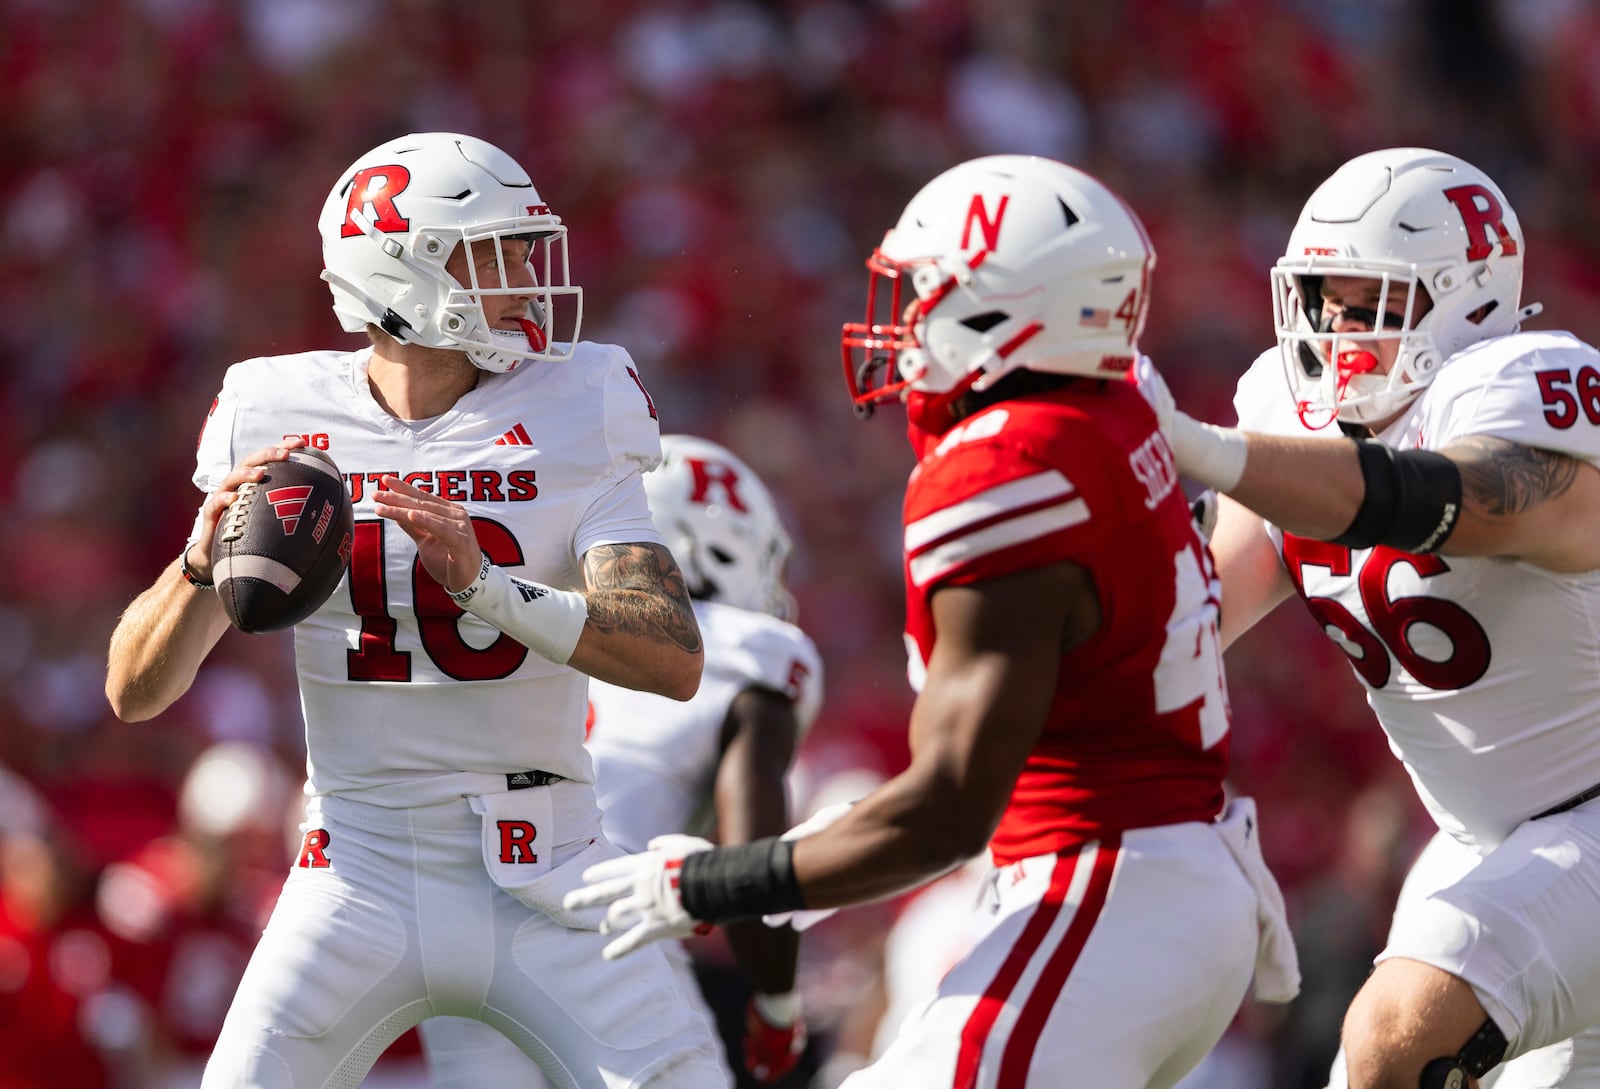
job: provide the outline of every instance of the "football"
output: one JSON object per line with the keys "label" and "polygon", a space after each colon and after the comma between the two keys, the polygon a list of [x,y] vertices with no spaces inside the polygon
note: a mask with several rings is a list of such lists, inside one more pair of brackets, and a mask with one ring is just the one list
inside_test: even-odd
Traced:
{"label": "football", "polygon": [[329,456],[313,448],[294,449],[286,461],[270,463],[263,479],[243,484],[219,523],[212,550],[213,580],[228,618],[241,632],[256,633],[285,629],[307,618],[327,600],[342,578],[350,558],[353,528],[353,504],[340,472]]}

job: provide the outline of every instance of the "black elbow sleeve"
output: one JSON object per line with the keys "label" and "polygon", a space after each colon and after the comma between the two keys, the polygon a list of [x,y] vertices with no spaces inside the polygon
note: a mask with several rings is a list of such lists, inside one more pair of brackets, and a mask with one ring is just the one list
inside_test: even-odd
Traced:
{"label": "black elbow sleeve", "polygon": [[1356,444],[1365,486],[1365,496],[1351,525],[1333,543],[1360,549],[1383,544],[1411,554],[1437,551],[1452,533],[1461,512],[1462,486],[1459,468],[1448,458],[1434,451],[1418,450],[1396,451],[1375,440],[1357,439]]}

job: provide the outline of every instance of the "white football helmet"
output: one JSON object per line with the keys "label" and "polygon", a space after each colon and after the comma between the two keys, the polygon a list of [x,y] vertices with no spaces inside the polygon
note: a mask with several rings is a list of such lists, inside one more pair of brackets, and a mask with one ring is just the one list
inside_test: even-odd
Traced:
{"label": "white football helmet", "polygon": [[[321,277],[331,285],[334,309],[346,331],[357,332],[374,323],[399,341],[462,351],[482,370],[508,372],[525,359],[563,360],[571,356],[581,322],[581,288],[570,284],[565,228],[542,200],[525,171],[508,154],[481,139],[453,133],[421,133],[390,141],[361,156],[341,177],[326,199],[319,218],[325,269]],[[492,328],[482,308],[483,297],[531,295],[520,332]],[[478,261],[468,260],[469,282],[462,284],[446,271],[446,262],[461,243],[492,248],[497,268],[480,283]],[[534,286],[512,286],[503,243],[511,239],[530,243],[527,264]]]}
{"label": "white football helmet", "polygon": [[[1524,237],[1515,213],[1501,191],[1485,173],[1455,156],[1420,148],[1392,148],[1362,155],[1344,164],[1313,193],[1293,230],[1286,253],[1272,271],[1275,326],[1284,365],[1302,419],[1369,424],[1391,418],[1423,391],[1450,357],[1474,342],[1516,331],[1520,321],[1541,309],[1537,305],[1519,310],[1523,271]],[[1322,315],[1321,283],[1326,276],[1370,277],[1379,282],[1377,313],[1407,314],[1405,322],[1369,332],[1333,332]],[[1369,346],[1381,338],[1399,338],[1398,357],[1388,374],[1375,374],[1376,356]]]}
{"label": "white football helmet", "polygon": [[662,436],[663,461],[643,478],[653,516],[687,582],[692,597],[790,619],[795,605],[783,582],[783,568],[793,546],[771,495],[754,470],[724,447],[698,437],[670,434]]}
{"label": "white football helmet", "polygon": [[1156,256],[1141,222],[1119,197],[1093,177],[1057,161],[1022,155],[993,155],[968,161],[941,173],[916,194],[866,264],[871,273],[866,322],[845,324],[841,343],[846,377],[858,413],[904,394],[915,419],[934,405],[946,405],[970,389],[983,390],[1016,368],[1106,378],[1122,375],[1132,365],[1147,311],[1149,283]]}

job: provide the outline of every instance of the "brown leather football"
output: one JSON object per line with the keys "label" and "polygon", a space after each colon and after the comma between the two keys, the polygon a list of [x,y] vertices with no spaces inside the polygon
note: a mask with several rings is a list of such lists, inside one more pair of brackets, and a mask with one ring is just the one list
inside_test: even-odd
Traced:
{"label": "brown leather football", "polygon": [[229,620],[243,632],[258,633],[290,627],[311,615],[328,599],[342,578],[350,558],[354,507],[339,469],[327,454],[311,448],[293,449],[286,461],[270,463],[262,480],[244,484],[220,521],[212,550],[213,580]]}

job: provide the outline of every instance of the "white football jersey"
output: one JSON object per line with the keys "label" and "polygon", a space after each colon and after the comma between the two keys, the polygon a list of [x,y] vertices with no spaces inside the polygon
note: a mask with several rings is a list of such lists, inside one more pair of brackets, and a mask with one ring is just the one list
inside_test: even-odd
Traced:
{"label": "white football jersey", "polygon": [[466,506],[488,558],[514,574],[563,589],[583,589],[581,556],[597,544],[660,542],[639,477],[660,460],[659,430],[653,406],[626,351],[616,346],[580,343],[570,361],[531,361],[506,374],[482,373],[477,386],[441,416],[425,421],[399,421],[374,401],[366,375],[372,349],[249,359],[230,368],[201,437],[195,483],[209,494],[242,456],[298,434],[332,456],[353,492],[355,520],[350,570],[324,606],[295,629],[295,649],[308,747],[308,793],[345,793],[379,805],[416,806],[506,788],[504,775],[535,769],[592,782],[592,767],[583,746],[588,677],[554,664],[456,606],[419,564],[415,546],[399,526],[372,513],[380,475],[393,474]]}
{"label": "white football jersey", "polygon": [[642,851],[652,836],[677,831],[705,832],[710,823],[712,786],[721,758],[722,731],[733,699],[749,687],[765,688],[786,694],[794,703],[802,733],[815,721],[821,702],[822,664],[814,642],[796,626],[768,615],[699,600],[694,604],[705,646],[705,667],[699,691],[690,701],[680,702],[595,681],[589,686],[593,718],[588,745],[595,767],[597,793],[608,838],[627,851]]}
{"label": "white football jersey", "polygon": [[[1292,537],[1269,525],[1269,533],[1297,587],[1328,634],[1346,652],[1391,743],[1439,827],[1482,853],[1496,847],[1518,823],[1600,782],[1600,572],[1561,574],[1509,559],[1406,554],[1387,547],[1359,550]],[[1396,449],[1440,449],[1467,435],[1489,435],[1600,464],[1600,352],[1565,332],[1523,332],[1481,342],[1452,357],[1404,415],[1378,437]],[[1239,383],[1235,404],[1242,428],[1285,434],[1310,434],[1297,418],[1276,349],[1261,356]],[[1314,433],[1340,438],[1337,425]]]}

